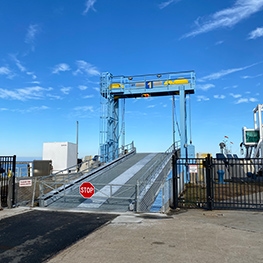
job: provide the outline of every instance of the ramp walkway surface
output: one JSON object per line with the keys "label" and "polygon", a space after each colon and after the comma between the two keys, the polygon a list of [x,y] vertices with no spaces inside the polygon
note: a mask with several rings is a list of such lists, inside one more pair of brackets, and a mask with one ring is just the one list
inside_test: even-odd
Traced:
{"label": "ramp walkway surface", "polygon": [[[162,157],[163,153],[136,153],[110,169],[106,169],[102,172],[93,174],[93,175],[75,184],[64,192],[63,196],[47,206],[51,208],[87,210],[113,211],[123,212],[128,211],[130,205],[135,198],[137,180],[140,178]],[[95,193],[92,198],[86,199],[81,196],[79,192],[79,186],[85,181],[89,181],[95,186]]]}

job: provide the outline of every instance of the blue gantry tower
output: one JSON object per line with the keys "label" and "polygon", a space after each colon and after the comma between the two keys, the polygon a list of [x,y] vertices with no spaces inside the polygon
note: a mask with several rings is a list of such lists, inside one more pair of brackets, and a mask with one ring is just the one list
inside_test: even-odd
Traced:
{"label": "blue gantry tower", "polygon": [[124,129],[120,129],[120,125],[125,121],[120,119],[120,99],[143,97],[168,96],[178,95],[180,103],[180,128],[181,132],[180,137],[181,153],[181,157],[194,157],[194,146],[188,143],[187,137],[186,114],[186,94],[193,94],[195,89],[195,71],[186,71],[182,72],[174,72],[154,74],[129,76],[114,76],[109,72],[102,73],[100,81],[101,105],[100,149],[101,162],[109,162],[119,157],[119,141]]}

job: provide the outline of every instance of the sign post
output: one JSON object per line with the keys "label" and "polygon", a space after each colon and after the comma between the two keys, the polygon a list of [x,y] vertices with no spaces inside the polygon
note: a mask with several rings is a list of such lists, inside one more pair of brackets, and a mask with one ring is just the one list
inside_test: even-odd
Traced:
{"label": "sign post", "polygon": [[95,187],[89,182],[84,182],[80,185],[79,189],[79,192],[82,197],[86,198],[90,198],[94,195],[95,191]]}

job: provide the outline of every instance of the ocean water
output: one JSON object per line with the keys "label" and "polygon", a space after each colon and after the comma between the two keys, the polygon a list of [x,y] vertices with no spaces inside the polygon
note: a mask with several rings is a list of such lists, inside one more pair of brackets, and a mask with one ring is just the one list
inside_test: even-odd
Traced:
{"label": "ocean water", "polygon": [[33,160],[40,160],[43,158],[39,157],[17,157],[16,160],[16,177],[27,177],[28,175],[28,165],[29,163],[31,167],[32,166]]}
{"label": "ocean water", "polygon": [[23,164],[25,163],[21,164],[17,163],[16,166],[16,177],[27,177],[28,175],[28,169],[27,164]]}

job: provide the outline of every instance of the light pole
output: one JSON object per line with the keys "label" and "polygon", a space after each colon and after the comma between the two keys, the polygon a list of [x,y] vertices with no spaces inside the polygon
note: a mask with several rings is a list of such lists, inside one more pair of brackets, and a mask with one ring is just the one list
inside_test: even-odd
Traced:
{"label": "light pole", "polygon": [[76,125],[76,160],[78,165],[78,130],[79,126],[78,128],[79,124],[77,120]]}

